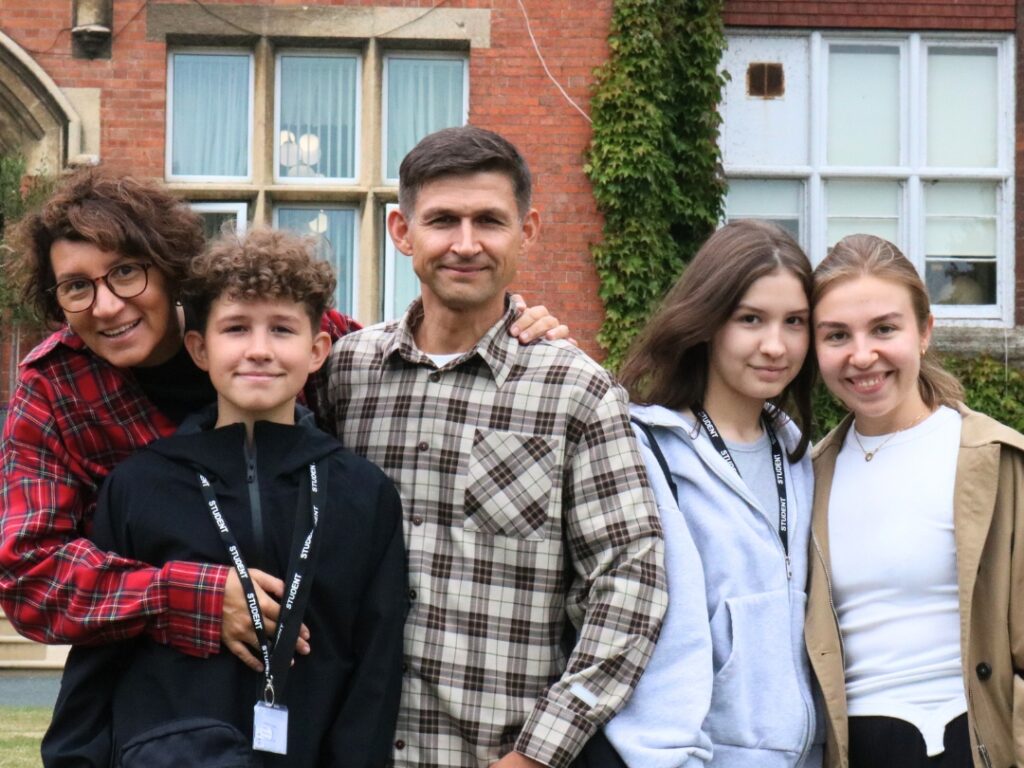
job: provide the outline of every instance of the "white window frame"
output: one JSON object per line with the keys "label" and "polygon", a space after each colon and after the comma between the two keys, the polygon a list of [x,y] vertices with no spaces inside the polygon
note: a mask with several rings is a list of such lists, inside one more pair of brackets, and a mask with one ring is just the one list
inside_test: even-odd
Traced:
{"label": "white window frame", "polygon": [[[273,181],[278,184],[309,186],[331,186],[355,184],[360,177],[360,163],[363,152],[362,143],[362,102],[363,80],[363,59],[360,53],[354,50],[332,49],[291,48],[277,51],[274,58],[274,113],[273,154]],[[281,60],[284,56],[315,58],[342,58],[355,60],[356,65],[355,82],[355,125],[353,151],[354,152],[353,175],[345,177],[286,177],[280,175],[281,93]]]}
{"label": "white window frame", "polygon": [[[168,48],[167,57],[167,77],[165,122],[166,126],[165,149],[165,179],[174,182],[205,182],[212,183],[235,182],[250,182],[253,178],[255,91],[255,56],[251,49],[237,48],[184,47]],[[174,105],[173,101],[174,69],[173,64],[174,56],[179,54],[210,55],[244,55],[248,58],[249,96],[248,103],[247,130],[246,174],[242,176],[179,175],[172,174],[173,130]]]}
{"label": "white window frame", "polygon": [[240,235],[245,233],[247,226],[248,203],[242,202],[226,202],[214,201],[212,202],[191,202],[190,205],[193,210],[199,213],[229,213],[234,215],[235,221],[236,233]]}
{"label": "white window frame", "polygon": [[[932,312],[945,325],[1012,327],[1014,309],[1014,258],[1015,44],[1012,36],[976,33],[886,32],[794,32],[735,28],[729,34],[741,37],[797,37],[809,39],[810,113],[810,164],[805,166],[724,166],[729,179],[796,179],[805,182],[804,203],[806,218],[801,221],[801,240],[813,262],[820,261],[827,249],[827,215],[826,182],[833,179],[891,180],[900,183],[899,236],[897,244],[924,275],[925,212],[923,183],[935,180],[993,182],[997,187],[996,303],[992,305],[933,305]],[[900,163],[894,166],[827,166],[828,88],[829,47],[834,44],[850,46],[898,46],[901,58],[900,109]],[[927,74],[928,50],[932,47],[991,48],[996,52],[998,78],[997,163],[994,168],[930,168],[925,164],[927,148]]]}
{"label": "white window frame", "polygon": [[459,61],[463,62],[463,88],[462,125],[467,125],[469,116],[469,90],[470,84],[468,55],[460,54],[453,54],[448,52],[430,51],[404,51],[386,52],[383,58],[381,88],[381,122],[380,126],[381,140],[381,150],[379,170],[380,176],[386,184],[398,184],[398,177],[387,177],[389,98],[388,90],[389,84],[389,61],[396,59],[429,59]]}
{"label": "white window frame", "polygon": [[300,210],[307,210],[314,212],[333,210],[345,210],[352,211],[354,215],[354,224],[352,230],[352,271],[349,281],[350,294],[347,299],[349,305],[347,313],[354,315],[357,309],[357,305],[360,280],[359,270],[360,254],[359,248],[360,230],[360,206],[356,204],[348,204],[305,202],[296,202],[278,201],[273,208],[272,221],[275,228],[280,228],[279,215],[281,209]]}

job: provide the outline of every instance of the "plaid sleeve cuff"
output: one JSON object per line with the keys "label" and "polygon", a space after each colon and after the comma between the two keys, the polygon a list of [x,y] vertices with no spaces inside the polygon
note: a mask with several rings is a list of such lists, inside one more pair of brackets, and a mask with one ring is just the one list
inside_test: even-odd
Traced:
{"label": "plaid sleeve cuff", "polygon": [[587,718],[583,712],[589,708],[581,703],[578,708],[569,709],[547,697],[539,699],[522,729],[514,747],[515,751],[550,768],[568,768],[597,728]]}
{"label": "plaid sleeve cuff", "polygon": [[166,597],[166,624],[162,623],[158,640],[188,655],[206,657],[219,651],[221,644],[221,627],[223,608],[224,588],[228,573],[226,566],[173,561],[161,568],[161,579]]}

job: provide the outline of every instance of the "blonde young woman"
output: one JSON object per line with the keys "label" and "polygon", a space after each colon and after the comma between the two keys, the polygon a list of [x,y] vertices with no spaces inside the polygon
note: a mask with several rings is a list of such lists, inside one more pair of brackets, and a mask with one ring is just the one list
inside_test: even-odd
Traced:
{"label": "blonde young woman", "polygon": [[889,241],[859,234],[840,241],[815,271],[813,329],[820,372],[825,384],[852,412],[814,451],[815,488],[806,640],[811,661],[822,690],[828,717],[826,763],[830,768],[917,768],[1001,768],[1024,764],[1024,503],[1024,436],[964,406],[961,385],[936,362],[930,348],[933,322],[926,290],[913,266]]}
{"label": "blonde young woman", "polygon": [[[605,727],[608,737],[630,768],[680,768],[707,764],[716,768],[815,768],[822,765],[810,673],[802,635],[804,616],[812,475],[807,447],[814,360],[808,355],[811,266],[796,242],[780,228],[764,222],[738,221],[721,228],[707,240],[633,345],[620,374],[634,404],[631,410],[663,524],[670,604],[655,652],[628,705]],[[668,477],[657,459],[656,448],[663,454]]]}

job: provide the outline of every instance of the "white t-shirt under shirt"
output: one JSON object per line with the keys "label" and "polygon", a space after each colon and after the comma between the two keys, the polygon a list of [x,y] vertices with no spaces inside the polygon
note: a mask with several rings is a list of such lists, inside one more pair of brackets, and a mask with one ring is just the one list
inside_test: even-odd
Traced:
{"label": "white t-shirt under shirt", "polygon": [[845,649],[848,710],[851,716],[885,716],[899,718],[915,725],[923,735],[929,756],[942,753],[945,724],[967,710],[962,678],[953,504],[955,474],[962,418],[955,410],[942,406],[920,424],[890,437],[858,435],[865,450],[879,452],[867,463],[851,428],[838,455],[829,503],[829,544],[834,599]]}

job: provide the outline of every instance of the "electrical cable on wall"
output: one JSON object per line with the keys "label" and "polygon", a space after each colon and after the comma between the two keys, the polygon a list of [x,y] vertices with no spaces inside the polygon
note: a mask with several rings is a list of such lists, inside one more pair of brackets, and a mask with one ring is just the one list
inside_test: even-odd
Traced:
{"label": "electrical cable on wall", "polygon": [[240,31],[253,36],[260,37],[261,33],[255,31],[242,26],[223,16],[215,12],[200,0],[192,0],[193,3],[197,5],[210,16],[223,22]]}
{"label": "electrical cable on wall", "polygon": [[526,28],[536,54],[547,76],[559,91],[567,102],[581,114],[588,123],[592,123],[592,119],[566,91],[550,71],[534,35],[532,31],[530,20],[526,9],[523,0],[516,0],[524,18],[526,24]]}
{"label": "electrical cable on wall", "polygon": [[[51,55],[61,57],[72,57],[71,53],[51,53],[63,34],[72,30],[71,26],[59,29],[51,45],[45,49],[32,49],[23,46],[23,50],[29,53],[37,55]],[[117,39],[125,30],[141,13],[150,4],[150,0],[144,0],[132,15],[111,37],[111,43]]]}

